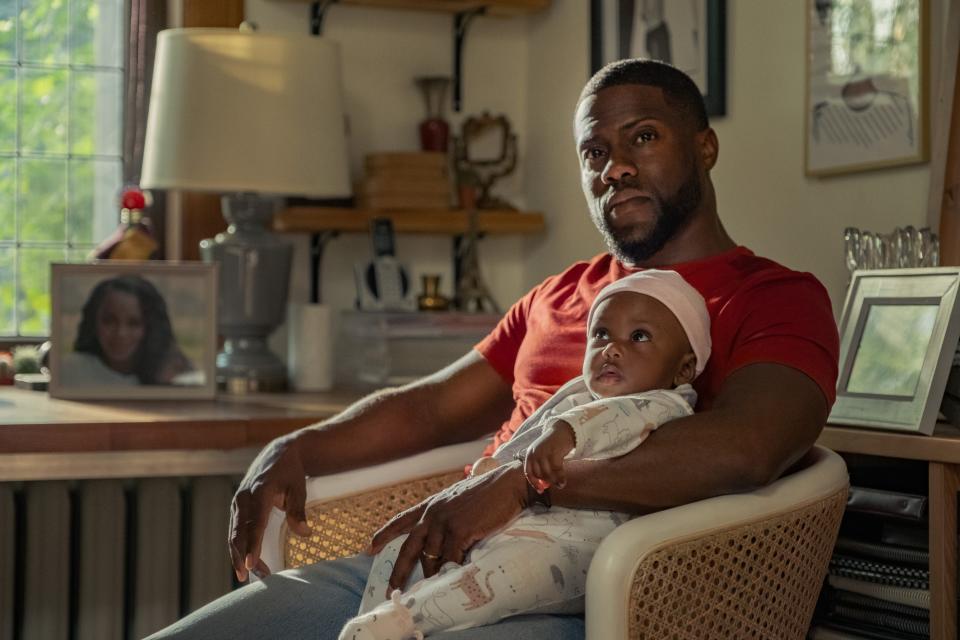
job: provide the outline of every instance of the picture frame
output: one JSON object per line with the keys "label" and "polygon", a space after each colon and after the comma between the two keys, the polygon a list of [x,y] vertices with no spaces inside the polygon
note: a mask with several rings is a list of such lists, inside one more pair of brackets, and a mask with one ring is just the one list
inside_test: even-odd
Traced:
{"label": "picture frame", "polygon": [[604,65],[615,60],[634,57],[644,57],[669,62],[689,75],[702,91],[708,116],[721,116],[726,114],[726,0],[694,0],[684,3],[667,0],[590,0],[591,48],[591,73],[595,73]]}
{"label": "picture frame", "polygon": [[85,264],[55,263],[51,265],[51,339],[49,392],[51,397],[73,399],[211,399],[216,393],[215,361],[217,349],[217,265],[196,262],[126,261],[107,260]]}
{"label": "picture frame", "polygon": [[882,0],[806,0],[806,15],[805,171],[808,176],[828,176],[928,161],[929,135],[928,101],[929,87],[929,13],[928,0],[903,0],[893,3]]}
{"label": "picture frame", "polygon": [[854,271],[845,302],[840,324],[840,354],[837,398],[827,421],[831,423],[932,435],[960,336],[960,307],[957,293],[960,286],[960,267]]}

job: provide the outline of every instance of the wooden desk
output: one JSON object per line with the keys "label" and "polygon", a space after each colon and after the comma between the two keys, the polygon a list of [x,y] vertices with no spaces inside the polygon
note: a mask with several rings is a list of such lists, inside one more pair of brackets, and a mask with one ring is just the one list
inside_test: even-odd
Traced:
{"label": "wooden desk", "polygon": [[[96,478],[223,475],[242,474],[259,449],[271,439],[339,412],[358,396],[355,392],[343,391],[315,394],[253,394],[246,396],[224,396],[212,401],[81,402],[50,399],[46,393],[0,387],[0,481]],[[930,437],[827,425],[818,442],[834,451],[928,461],[929,468],[931,627],[933,640],[957,640],[957,494],[960,489],[960,429],[941,423]]]}
{"label": "wooden desk", "polygon": [[957,530],[957,495],[960,488],[960,428],[940,423],[932,436],[915,435],[827,425],[817,443],[836,451],[915,460],[928,461],[930,579],[931,601],[930,619],[932,640],[957,640],[957,563],[958,553]]}
{"label": "wooden desk", "polygon": [[335,392],[316,394],[253,394],[245,396],[224,396],[212,401],[126,401],[82,402],[52,399],[45,393],[0,386],[0,481],[200,475],[228,475],[242,473],[259,449],[271,439],[335,414],[357,397],[355,392]]}

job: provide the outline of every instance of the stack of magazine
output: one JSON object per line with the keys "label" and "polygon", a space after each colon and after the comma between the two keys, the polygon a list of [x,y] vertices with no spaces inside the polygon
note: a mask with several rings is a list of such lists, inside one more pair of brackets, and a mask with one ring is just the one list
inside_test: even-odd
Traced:
{"label": "stack of magazine", "polygon": [[927,496],[853,486],[837,542],[809,635],[812,640],[851,640],[864,639],[887,640],[920,640],[930,638],[929,618],[930,600],[927,528]]}

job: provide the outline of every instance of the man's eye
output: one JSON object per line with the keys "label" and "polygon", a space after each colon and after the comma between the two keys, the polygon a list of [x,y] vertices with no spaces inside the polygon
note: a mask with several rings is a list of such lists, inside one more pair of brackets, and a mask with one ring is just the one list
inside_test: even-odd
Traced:
{"label": "man's eye", "polygon": [[638,142],[650,142],[656,139],[656,134],[652,131],[643,131],[638,134],[637,139]]}
{"label": "man's eye", "polygon": [[643,342],[649,340],[649,336],[644,332],[639,330],[635,330],[631,335],[631,340],[635,342]]}
{"label": "man's eye", "polygon": [[584,154],[585,160],[595,160],[603,158],[605,154],[604,150],[602,148],[594,147],[585,150]]}

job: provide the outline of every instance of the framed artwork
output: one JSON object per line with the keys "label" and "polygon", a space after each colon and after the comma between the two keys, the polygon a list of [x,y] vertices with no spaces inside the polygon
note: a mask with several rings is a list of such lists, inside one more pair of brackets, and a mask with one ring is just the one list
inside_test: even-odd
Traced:
{"label": "framed artwork", "polygon": [[854,272],[840,322],[841,347],[837,397],[829,418],[832,423],[932,434],[960,335],[960,314],[958,310],[958,286],[960,282],[960,267],[870,270]]}
{"label": "framed artwork", "polygon": [[807,176],[824,176],[927,161],[928,151],[928,0],[806,0],[807,24],[807,62],[805,118],[805,163]]}
{"label": "framed artwork", "polygon": [[682,2],[675,0],[591,0],[591,68],[593,73],[611,61],[627,58],[641,57],[665,61],[688,74],[697,84],[704,96],[708,114],[712,116],[724,115],[726,108],[726,0],[690,0]]}
{"label": "framed artwork", "polygon": [[104,399],[213,398],[215,391],[217,270],[214,264],[191,263],[103,261],[90,264],[53,264],[51,271],[51,313],[50,396],[77,399]]}

